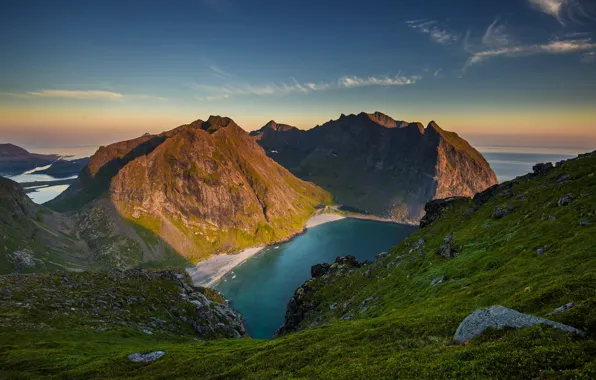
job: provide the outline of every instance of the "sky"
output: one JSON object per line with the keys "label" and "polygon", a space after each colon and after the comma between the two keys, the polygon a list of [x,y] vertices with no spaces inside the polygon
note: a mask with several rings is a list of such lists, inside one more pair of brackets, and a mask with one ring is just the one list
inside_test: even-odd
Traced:
{"label": "sky", "polygon": [[35,147],[98,145],[138,136],[144,132],[157,133],[213,114],[232,117],[245,130],[255,130],[271,120],[307,129],[345,114],[380,111],[400,120],[436,123],[480,145],[567,146],[596,149],[596,0],[506,0],[492,1],[462,0],[318,1],[308,0],[261,1],[241,0],[145,1],[24,1],[0,4],[0,141]]}

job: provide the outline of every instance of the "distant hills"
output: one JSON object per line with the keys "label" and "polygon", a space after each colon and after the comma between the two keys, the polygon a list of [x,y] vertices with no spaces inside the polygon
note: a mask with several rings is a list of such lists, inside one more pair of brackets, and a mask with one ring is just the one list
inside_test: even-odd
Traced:
{"label": "distant hills", "polygon": [[497,183],[496,176],[483,156],[467,142],[455,133],[443,130],[433,121],[426,128],[421,124],[395,120],[379,111],[372,114],[345,115],[309,130],[304,130],[272,121],[260,129],[250,133],[269,156],[300,178],[313,182],[333,194],[337,202],[362,211],[398,220],[415,221],[422,216],[425,203],[432,199],[456,196],[471,196]]}
{"label": "distant hills", "polygon": [[37,167],[50,165],[60,157],[59,155],[48,155],[32,153],[14,144],[7,143],[5,144],[0,144],[0,174],[7,176],[19,174]]}

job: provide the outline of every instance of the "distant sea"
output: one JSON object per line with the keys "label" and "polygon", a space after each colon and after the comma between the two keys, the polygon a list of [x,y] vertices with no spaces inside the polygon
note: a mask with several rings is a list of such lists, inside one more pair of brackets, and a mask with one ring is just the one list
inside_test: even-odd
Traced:
{"label": "distant sea", "polygon": [[526,174],[532,172],[532,167],[537,163],[556,162],[573,158],[579,154],[590,151],[590,149],[574,148],[525,147],[503,146],[481,146],[477,148],[484,156],[497,176],[499,182],[504,182]]}

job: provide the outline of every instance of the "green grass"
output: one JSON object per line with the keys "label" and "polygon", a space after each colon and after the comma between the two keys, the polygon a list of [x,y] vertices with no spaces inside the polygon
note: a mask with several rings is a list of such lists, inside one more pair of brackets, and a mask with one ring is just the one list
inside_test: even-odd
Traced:
{"label": "green grass", "polygon": [[[596,378],[596,364],[596,154],[565,163],[544,177],[520,179],[500,187],[486,203],[479,206],[470,201],[459,202],[435,222],[390,250],[388,256],[362,268],[312,280],[308,284],[313,290],[306,295],[313,306],[302,323],[303,330],[274,340],[218,340],[198,342],[188,335],[177,336],[163,335],[148,336],[130,330],[96,331],[79,328],[30,329],[28,325],[0,327],[0,378],[45,377],[83,379],[98,377],[127,378],[208,378],[227,379],[250,378],[320,378],[329,379],[416,378]],[[536,327],[519,330],[490,331],[466,344],[453,344],[452,337],[460,322],[475,309],[499,305],[574,326],[587,332],[587,338],[579,338],[548,327]],[[125,357],[129,353],[164,349],[166,356],[148,365],[131,363]],[[459,250],[459,256],[450,260],[436,254],[447,234],[453,234],[453,246]],[[501,219],[490,218],[494,207],[514,206],[514,213]],[[569,302],[577,304],[570,310],[550,316],[546,314]],[[563,194],[571,194],[575,199],[569,206],[558,206],[557,202]],[[438,276],[446,276],[445,282],[431,288],[429,283]],[[17,309],[4,310],[4,319],[10,319]],[[371,296],[377,299],[362,306],[362,301]],[[571,177],[563,182],[557,181],[564,173]],[[421,249],[416,248],[418,239],[425,239]],[[538,256],[537,249],[546,247],[544,254]],[[580,221],[590,222],[589,226],[581,226]],[[341,320],[350,314],[354,320]]]}

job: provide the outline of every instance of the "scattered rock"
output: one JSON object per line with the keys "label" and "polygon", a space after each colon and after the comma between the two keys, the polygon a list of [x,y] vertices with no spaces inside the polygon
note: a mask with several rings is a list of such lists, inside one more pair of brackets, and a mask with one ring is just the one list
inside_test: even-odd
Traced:
{"label": "scattered rock", "polygon": [[431,282],[430,286],[434,286],[433,287],[445,281],[445,276],[439,276],[441,277],[436,278]]}
{"label": "scattered rock", "polygon": [[324,275],[328,272],[330,268],[330,264],[322,263],[321,264],[317,264],[311,267],[311,277],[314,278],[320,277]]}
{"label": "scattered rock", "polygon": [[337,305],[338,304],[334,303],[330,305],[330,310],[333,310],[331,311],[335,310],[335,309]]}
{"label": "scattered rock", "polygon": [[569,205],[572,201],[572,199],[570,195],[564,195],[559,199],[558,203],[558,206],[565,206]]}
{"label": "scattered rock", "polygon": [[551,221],[557,220],[556,219],[556,217],[554,216],[549,216],[548,220]]}
{"label": "scattered rock", "polygon": [[589,222],[584,220],[585,221],[581,221],[580,220],[579,225],[585,227],[592,225]]}
{"label": "scattered rock", "polygon": [[538,249],[537,252],[538,256],[542,255],[543,253],[544,255],[545,250],[542,248]]}
{"label": "scattered rock", "polygon": [[539,163],[533,166],[533,171],[534,175],[539,176],[543,176],[545,175],[553,169],[553,164],[549,162],[550,163]]}
{"label": "scattered rock", "polygon": [[154,352],[144,353],[135,353],[128,355],[128,359],[132,362],[141,363],[147,363],[152,362],[160,358],[165,355],[165,351],[152,351]]}
{"label": "scattered rock", "polygon": [[479,336],[488,328],[502,329],[507,327],[520,329],[520,328],[533,326],[539,324],[545,324],[567,332],[585,336],[585,332],[569,326],[549,320],[522,313],[502,306],[492,306],[488,308],[480,309],[475,311],[464,319],[457,329],[453,339],[457,343],[462,343]]}
{"label": "scattered rock", "polygon": [[507,207],[501,206],[499,206],[494,209],[492,214],[491,215],[492,218],[496,219],[500,219],[506,216],[511,214],[514,210],[513,206],[505,206]]}
{"label": "scattered rock", "polygon": [[453,240],[453,236],[454,235],[450,234],[446,236],[445,235],[444,241],[445,243],[439,248],[438,253],[441,256],[447,259],[453,258],[457,257],[458,253],[458,251],[451,246],[452,238]]}
{"label": "scattered rock", "polygon": [[547,316],[549,316],[558,313],[563,312],[572,308],[575,306],[574,302],[570,302],[560,307],[555,309],[554,311],[547,314]]}
{"label": "scattered rock", "polygon": [[376,258],[376,260],[381,260],[389,255],[388,254],[387,252],[382,252],[375,256]]}
{"label": "scattered rock", "polygon": [[570,178],[570,175],[568,174],[564,174],[560,176],[555,180],[560,183],[565,181]]}

